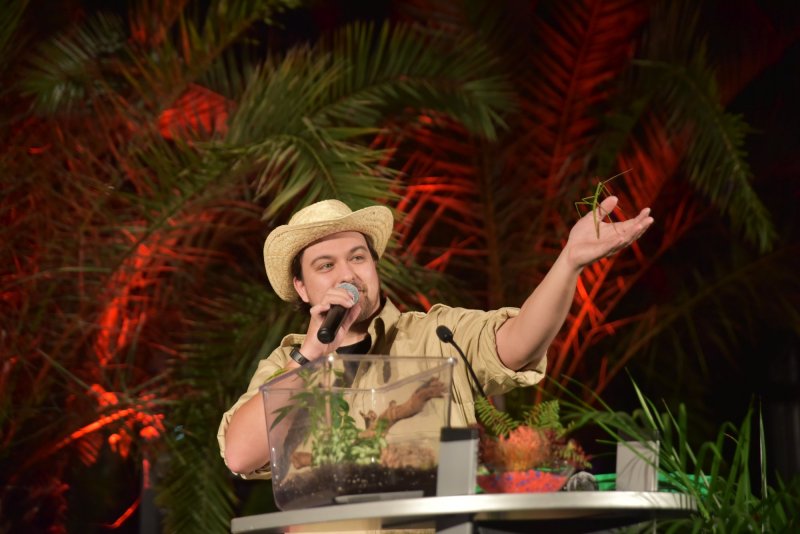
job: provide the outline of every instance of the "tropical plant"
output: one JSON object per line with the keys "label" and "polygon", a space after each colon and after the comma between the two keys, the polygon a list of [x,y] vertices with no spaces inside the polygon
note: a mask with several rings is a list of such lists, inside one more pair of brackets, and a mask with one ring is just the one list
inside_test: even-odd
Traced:
{"label": "tropical plant", "polygon": [[739,425],[727,421],[720,425],[713,440],[696,443],[688,427],[687,405],[680,403],[675,411],[665,404],[660,410],[633,382],[633,388],[640,404],[638,409],[632,413],[617,411],[597,397],[593,399],[598,408],[566,389],[560,404],[570,413],[564,415],[577,428],[589,425],[601,427],[614,444],[625,441],[652,442],[654,435],[658,436],[658,462],[660,491],[681,491],[694,499],[698,510],[689,517],[659,522],[659,530],[667,532],[791,532],[797,529],[800,510],[800,475],[787,480],[778,479],[777,487],[768,483],[768,460],[766,456],[764,423],[759,406],[752,403]]}
{"label": "tropical plant", "polygon": [[[139,506],[139,483],[125,497],[108,492],[97,505],[70,507],[65,488],[80,477],[70,458],[79,457],[90,469],[110,451],[134,465],[146,488],[155,482],[166,531],[226,531],[235,506],[231,477],[220,460],[213,429],[220,412],[230,405],[260,358],[287,330],[301,327],[266,287],[254,244],[291,209],[325,197],[339,197],[355,208],[377,199],[394,199],[395,171],[385,164],[391,152],[373,146],[375,138],[416,124],[422,112],[437,113],[463,124],[477,135],[493,137],[512,92],[492,70],[492,57],[467,35],[455,42],[407,25],[351,24],[314,44],[294,43],[266,51],[259,46],[281,33],[271,27],[294,2],[141,2],[133,3],[128,13],[99,12],[72,22],[17,61],[5,54],[1,66],[19,79],[4,88],[5,149],[0,162],[4,171],[3,239],[6,258],[2,292],[12,312],[3,315],[4,364],[2,370],[3,488],[0,497],[3,511],[47,509],[49,513],[11,516],[11,528],[40,530],[63,527],[84,530],[91,524],[122,525]],[[383,268],[388,290],[402,304],[436,282],[415,266],[389,258]],[[4,53],[15,52],[14,25],[4,27]],[[12,21],[32,23],[33,13],[7,6]],[[247,37],[255,28],[267,34],[260,45]]]}
{"label": "tropical plant", "polygon": [[559,401],[555,399],[541,402],[522,410],[524,415],[521,420],[499,410],[485,397],[478,397],[475,404],[476,414],[481,432],[480,443],[480,453],[481,461],[490,468],[499,471],[520,471],[539,468],[550,468],[555,465],[567,464],[576,469],[583,469],[591,465],[580,444],[573,439],[567,439],[570,428],[564,427],[561,422]]}
{"label": "tropical plant", "polygon": [[[409,1],[395,4],[387,23],[335,24],[309,37],[292,31],[291,23],[314,12],[291,0],[134,1],[114,4],[49,3],[49,14],[23,0],[0,5],[0,139],[2,273],[0,277],[0,530],[90,530],[89,525],[129,526],[140,502],[140,485],[156,487],[166,531],[227,531],[237,500],[213,436],[220,412],[232,403],[259,361],[286,333],[303,327],[265,285],[258,242],[297,208],[324,197],[338,197],[356,208],[379,200],[397,210],[396,238],[379,266],[387,294],[405,308],[436,301],[493,307],[514,304],[535,285],[558,253],[574,216],[572,204],[593,190],[599,178],[634,169],[609,185],[626,213],[653,203],[659,227],[631,251],[584,270],[566,327],[549,354],[552,377],[566,373],[607,393],[627,364],[649,370],[647,386],[692,396],[695,415],[702,416],[709,375],[763,331],[761,320],[797,331],[797,249],[789,223],[773,224],[756,194],[744,148],[746,124],[726,107],[797,39],[796,26],[766,28],[770,15],[757,1],[728,4],[631,0],[571,0],[516,3]],[[724,55],[731,38],[716,31],[705,46],[702,18],[715,9],[732,16],[749,7],[747,31],[764,38]],[[97,497],[82,507],[81,494]]]}
{"label": "tropical plant", "polygon": [[[408,184],[398,206],[408,223],[400,229],[400,242],[406,252],[426,267],[457,275],[478,307],[519,305],[556,259],[576,217],[571,205],[597,190],[597,183],[622,172],[626,173],[603,187],[620,198],[618,219],[633,215],[643,206],[653,205],[656,227],[629,251],[597,262],[583,270],[573,306],[562,332],[548,352],[549,376],[578,378],[599,394],[609,388],[626,367],[637,368],[648,386],[670,391],[673,399],[691,392],[707,407],[720,392],[708,385],[714,369],[736,367],[743,347],[757,344],[775,328],[798,333],[798,248],[788,221],[778,235],[773,218],[757,195],[753,173],[744,151],[748,124],[725,106],[767,67],[793,37],[754,41],[753,48],[717,42],[730,37],[707,22],[722,7],[714,3],[621,1],[525,2],[497,11],[478,1],[460,11],[445,2],[414,2],[419,11],[443,28],[472,28],[508,61],[508,70],[519,95],[518,112],[509,119],[509,128],[496,145],[476,140],[445,120],[432,123],[404,162]],[[749,17],[741,26],[771,25],[770,14],[752,2],[726,13],[726,17]],[[740,73],[731,67],[742,61]],[[669,373],[659,369],[669,361]]]}
{"label": "tropical plant", "polygon": [[[629,254],[616,255],[584,270],[572,312],[549,354],[551,374],[578,377],[602,392],[627,365],[639,362],[678,359],[677,368],[691,369],[696,352],[712,350],[699,342],[683,343],[718,317],[753,324],[763,313],[796,332],[797,300],[787,294],[731,310],[719,294],[733,291],[749,296],[774,292],[788,283],[796,266],[787,256],[797,250],[792,243],[778,243],[772,221],[751,186],[752,172],[744,157],[743,140],[748,128],[738,116],[724,109],[719,82],[707,52],[705,27],[697,23],[703,8],[694,2],[657,2],[652,5],[628,0],[613,2],[549,2],[517,6],[487,17],[488,5],[469,14],[445,7],[426,14],[444,28],[469,26],[486,37],[515,65],[509,69],[520,96],[519,109],[499,145],[483,144],[442,126],[421,139],[431,149],[417,148],[404,169],[410,174],[406,196],[398,205],[411,223],[402,229],[401,243],[420,263],[447,272],[456,272],[480,304],[491,307],[518,303],[541,278],[560,250],[574,217],[573,203],[595,189],[600,178],[631,170],[606,186],[621,199],[618,217],[635,214],[641,206],[653,205],[659,228]],[[724,235],[716,236],[738,252],[731,257],[706,258],[720,270],[711,270],[695,264],[673,265],[672,254],[678,255],[688,232],[723,214],[749,243],[749,250]],[[726,329],[714,348],[729,359],[751,330]],[[681,280],[668,280],[677,290],[663,294],[649,287],[667,268],[681,272]],[[531,28],[531,41],[502,39],[523,22]],[[726,96],[742,89],[739,77],[725,88]],[[771,273],[767,276],[751,276],[755,269]],[[673,383],[692,381],[691,372]],[[642,291],[651,298],[637,298]]]}

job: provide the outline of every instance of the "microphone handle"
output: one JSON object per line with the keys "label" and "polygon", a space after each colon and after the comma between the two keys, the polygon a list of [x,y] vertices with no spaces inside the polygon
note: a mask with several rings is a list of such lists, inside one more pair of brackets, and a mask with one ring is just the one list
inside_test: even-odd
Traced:
{"label": "microphone handle", "polygon": [[320,342],[328,344],[333,341],[344,317],[346,316],[348,309],[340,305],[332,305],[327,313],[322,325],[317,332],[317,336]]}

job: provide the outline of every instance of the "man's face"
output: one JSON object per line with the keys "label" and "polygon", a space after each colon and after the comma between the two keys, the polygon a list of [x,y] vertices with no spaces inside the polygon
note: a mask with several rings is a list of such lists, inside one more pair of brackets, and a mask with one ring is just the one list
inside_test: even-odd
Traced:
{"label": "man's face", "polygon": [[352,284],[359,289],[360,294],[361,312],[356,322],[366,321],[378,310],[380,303],[380,286],[376,263],[371,256],[364,235],[358,232],[341,232],[326,237],[307,247],[302,254],[301,263],[302,281],[294,277],[294,286],[302,300],[312,306],[318,304],[327,290],[345,282]]}

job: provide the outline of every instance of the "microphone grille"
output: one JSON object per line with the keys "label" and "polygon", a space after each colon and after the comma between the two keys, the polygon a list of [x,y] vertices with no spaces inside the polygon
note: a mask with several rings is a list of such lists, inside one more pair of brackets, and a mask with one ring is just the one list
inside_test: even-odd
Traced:
{"label": "microphone grille", "polygon": [[441,325],[436,328],[436,333],[440,340],[444,342],[449,343],[453,340],[453,333],[446,325]]}
{"label": "microphone grille", "polygon": [[344,282],[346,283],[341,283],[337,286],[349,292],[353,300],[354,305],[359,302],[360,294],[358,288],[352,284]]}

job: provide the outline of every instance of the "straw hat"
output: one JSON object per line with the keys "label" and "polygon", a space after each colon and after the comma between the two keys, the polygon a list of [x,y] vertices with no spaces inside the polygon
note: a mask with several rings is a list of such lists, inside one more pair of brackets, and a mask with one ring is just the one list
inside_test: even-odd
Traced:
{"label": "straw hat", "polygon": [[286,301],[292,301],[295,295],[291,270],[291,262],[298,253],[311,244],[331,234],[349,231],[359,232],[368,237],[371,245],[380,258],[384,251],[393,227],[393,216],[391,211],[383,206],[372,206],[353,212],[347,205],[337,200],[324,200],[303,208],[293,215],[288,224],[277,227],[267,236],[264,246],[264,260],[268,278],[273,288],[280,298]]}

